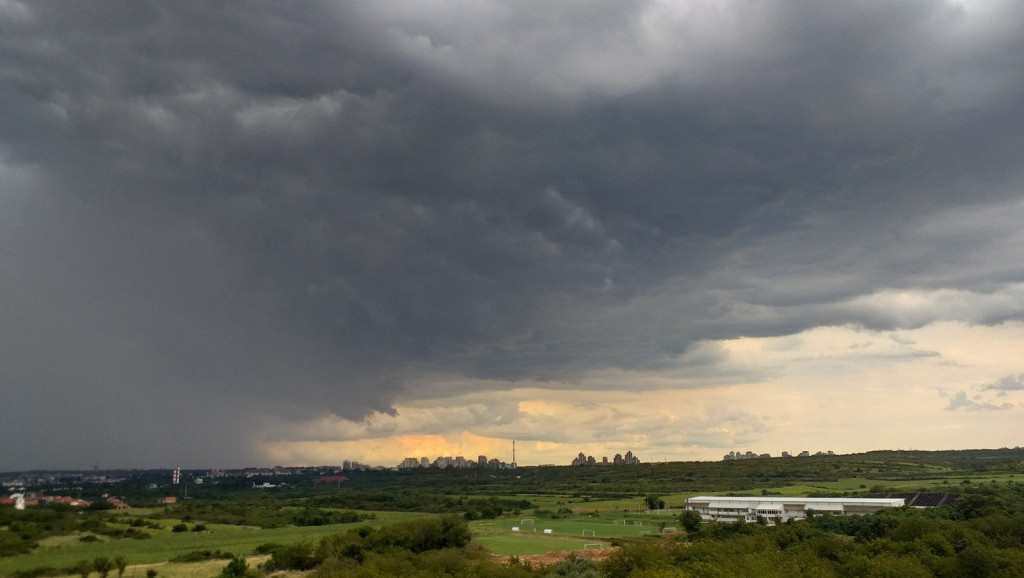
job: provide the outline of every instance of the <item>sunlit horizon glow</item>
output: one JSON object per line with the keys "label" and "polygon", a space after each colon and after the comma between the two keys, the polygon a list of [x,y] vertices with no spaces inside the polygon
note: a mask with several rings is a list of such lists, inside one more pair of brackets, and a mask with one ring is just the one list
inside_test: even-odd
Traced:
{"label": "sunlit horizon glow", "polygon": [[[311,465],[336,464],[347,459],[370,465],[396,466],[403,458],[460,456],[475,460],[479,454],[511,463],[511,440],[516,439],[518,465],[566,465],[581,451],[598,459],[632,451],[645,462],[717,460],[730,451],[765,453],[834,451],[843,454],[880,450],[946,450],[1017,447],[1016,439],[1006,435],[1018,422],[1024,391],[991,389],[999,377],[1017,368],[1014,352],[1024,349],[1024,324],[1018,322],[988,327],[945,321],[914,330],[871,331],[855,327],[820,327],[787,337],[726,339],[713,345],[728,353],[727,363],[738,372],[756,372],[766,376],[754,382],[702,387],[681,377],[674,384],[648,380],[639,372],[628,385],[621,374],[592,378],[598,389],[514,388],[493,394],[497,398],[519,399],[517,417],[502,425],[480,425],[481,436],[465,430],[429,435],[375,436],[383,429],[466,410],[451,399],[420,400],[414,408],[397,407],[397,416],[377,415],[364,422],[342,421],[356,439],[348,441],[292,441],[271,443],[261,449],[275,463]],[[627,389],[609,389],[609,382],[620,382]],[[962,392],[968,403],[956,405],[957,395]],[[382,427],[380,420],[392,420],[393,426]],[[545,441],[560,435],[569,441]]]}

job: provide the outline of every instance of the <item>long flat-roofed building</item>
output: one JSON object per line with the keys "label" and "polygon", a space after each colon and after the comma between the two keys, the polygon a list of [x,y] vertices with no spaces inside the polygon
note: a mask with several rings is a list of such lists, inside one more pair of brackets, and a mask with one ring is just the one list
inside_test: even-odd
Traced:
{"label": "long flat-roofed building", "polygon": [[756,522],[760,515],[770,524],[779,521],[807,518],[810,511],[816,514],[851,515],[869,514],[885,508],[904,507],[904,498],[811,498],[770,496],[752,497],[730,496],[698,496],[686,500],[686,509],[698,512],[704,521],[735,522],[733,521]]}

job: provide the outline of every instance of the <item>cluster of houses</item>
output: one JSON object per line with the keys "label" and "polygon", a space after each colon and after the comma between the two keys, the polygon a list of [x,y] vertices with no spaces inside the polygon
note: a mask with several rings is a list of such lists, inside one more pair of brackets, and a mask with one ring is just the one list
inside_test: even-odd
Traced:
{"label": "cluster of houses", "polygon": [[8,496],[0,498],[0,504],[10,505],[12,504],[18,509],[23,509],[30,506],[36,506],[44,504],[63,504],[74,507],[88,507],[92,505],[92,501],[66,496],[50,496],[44,495],[38,492],[32,492],[27,494],[17,493]]}
{"label": "cluster of houses", "polygon": [[[346,470],[369,469],[384,469],[379,466],[366,466],[357,462],[346,460],[341,468],[334,466],[285,466],[263,467],[251,467],[236,469],[214,469],[205,471],[204,476],[211,479],[235,477],[246,477],[244,478],[314,475],[337,475]],[[195,483],[200,483],[199,471],[191,471],[190,475]]]}
{"label": "cluster of houses", "polygon": [[[20,492],[5,496],[0,496],[0,505],[12,505],[17,509],[52,504],[63,504],[71,507],[82,508],[87,508],[93,505],[94,501],[62,495],[45,495],[40,492]],[[132,508],[129,504],[123,501],[120,497],[104,494],[102,498],[116,510],[126,510]],[[171,504],[176,503],[177,499],[174,495],[157,499],[160,504]]]}
{"label": "cluster of houses", "polygon": [[[27,507],[49,504],[64,504],[73,507],[89,507],[93,505],[93,501],[65,496],[54,496],[44,495],[38,492],[32,492],[28,493],[16,493],[9,496],[0,497],[0,504],[9,505],[14,505],[16,509],[23,509]],[[104,496],[107,502],[112,505],[115,509],[128,509],[132,507],[119,498],[114,496]]]}

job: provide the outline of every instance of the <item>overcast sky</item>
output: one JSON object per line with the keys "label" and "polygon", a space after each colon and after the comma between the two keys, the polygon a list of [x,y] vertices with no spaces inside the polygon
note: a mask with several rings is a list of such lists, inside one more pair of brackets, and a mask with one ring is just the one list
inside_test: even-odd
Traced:
{"label": "overcast sky", "polygon": [[391,466],[406,456],[485,455],[510,461],[513,438],[520,464],[567,463],[580,451],[599,456],[634,451],[643,461],[717,459],[730,450],[761,452],[1018,446],[1024,427],[1024,3],[1009,0],[815,2],[706,0],[158,2],[0,2],[0,469],[338,464],[343,458]]}

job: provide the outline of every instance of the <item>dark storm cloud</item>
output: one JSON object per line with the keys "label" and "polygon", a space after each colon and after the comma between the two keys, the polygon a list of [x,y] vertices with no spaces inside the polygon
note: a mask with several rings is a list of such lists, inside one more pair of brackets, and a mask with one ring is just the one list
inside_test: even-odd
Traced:
{"label": "dark storm cloud", "polygon": [[[370,3],[24,3],[0,1],[0,341],[8,359],[0,368],[5,403],[2,462],[12,467],[90,462],[95,454],[114,464],[242,462],[260,414],[295,420],[327,412],[354,419],[416,393],[409,376],[432,372],[475,378],[572,380],[590,369],[656,368],[670,359],[713,366],[693,345],[706,339],[785,334],[824,324],[856,323],[882,328],[922,325],[939,318],[991,323],[1022,317],[1019,221],[1024,141],[1024,7],[908,1],[849,4],[590,2]],[[904,290],[922,291],[928,298],[908,311],[897,297]]]}

